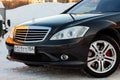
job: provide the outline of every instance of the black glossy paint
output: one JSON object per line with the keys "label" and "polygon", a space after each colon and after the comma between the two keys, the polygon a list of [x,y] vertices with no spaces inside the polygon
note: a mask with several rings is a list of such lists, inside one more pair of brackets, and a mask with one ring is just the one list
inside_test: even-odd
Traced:
{"label": "black glossy paint", "polygon": [[[94,39],[94,37],[98,35],[99,34],[103,34],[108,35],[112,37],[117,40],[120,45],[120,13],[119,11],[115,12],[114,11],[112,12],[94,13],[78,14],[67,14],[67,13],[70,9],[74,7],[74,6],[72,7],[61,14],[56,16],[45,18],[37,20],[33,23],[32,24],[32,20],[30,23],[25,23],[21,25],[45,27],[51,27],[52,29],[52,30],[45,40],[42,42],[27,43],[23,43],[23,45],[28,46],[36,46],[36,56],[35,54],[33,58],[32,55],[29,55],[17,53],[17,54],[13,52],[13,47],[14,45],[7,42],[6,43],[10,54],[8,55],[12,57],[8,59],[20,61],[25,63],[40,64],[53,63],[60,64],[60,60],[61,62],[65,62],[60,59],[60,55],[65,54],[69,55],[70,57],[70,59],[66,61],[69,62],[79,62],[85,64],[86,64],[87,60],[87,56],[89,49],[90,42]],[[65,40],[51,41],[50,38],[56,33],[66,28],[72,27],[75,26],[86,26],[90,27],[90,28],[83,38],[79,38],[75,39]],[[44,56],[41,58],[42,53]],[[78,63],[76,63],[71,64],[74,65]],[[47,57],[51,59],[46,59]],[[78,4],[80,4],[79,2]],[[28,57],[30,58],[27,58]],[[68,63],[67,64],[68,66]]]}

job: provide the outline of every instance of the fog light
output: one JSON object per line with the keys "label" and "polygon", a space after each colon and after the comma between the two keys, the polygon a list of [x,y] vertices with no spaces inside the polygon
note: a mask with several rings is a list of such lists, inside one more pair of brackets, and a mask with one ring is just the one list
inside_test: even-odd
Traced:
{"label": "fog light", "polygon": [[61,56],[61,60],[68,60],[69,58],[69,56],[64,54],[62,55]]}

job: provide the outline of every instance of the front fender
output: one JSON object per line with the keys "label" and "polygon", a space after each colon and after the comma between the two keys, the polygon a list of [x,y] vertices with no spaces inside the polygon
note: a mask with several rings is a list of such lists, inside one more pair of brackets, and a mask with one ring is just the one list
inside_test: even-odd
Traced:
{"label": "front fender", "polygon": [[[95,35],[99,33],[101,31],[108,29],[113,29],[119,26],[115,23],[115,22],[107,20],[99,20],[97,21],[92,21],[81,24],[83,25],[91,27],[90,28],[88,32],[87,32],[85,36]],[[113,30],[114,32],[116,31],[114,30]]]}

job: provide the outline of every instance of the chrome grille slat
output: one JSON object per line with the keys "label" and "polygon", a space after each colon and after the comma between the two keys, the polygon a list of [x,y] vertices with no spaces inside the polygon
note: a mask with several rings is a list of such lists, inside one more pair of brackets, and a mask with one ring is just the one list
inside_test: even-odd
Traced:
{"label": "chrome grille slat", "polygon": [[19,35],[25,34],[27,33],[16,33],[17,35],[21,34]]}
{"label": "chrome grille slat", "polygon": [[38,38],[45,38],[43,37],[26,37],[29,39],[30,38],[35,38],[33,39]]}
{"label": "chrome grille slat", "polygon": [[16,35],[16,37],[24,37],[26,36],[20,35]]}
{"label": "chrome grille slat", "polygon": [[31,29],[26,30],[28,29],[16,29],[16,34],[15,32],[14,39],[15,41],[27,43],[32,42],[40,42],[44,40],[47,36],[49,33],[51,29],[52,28],[47,27],[46,29],[46,26],[44,30],[44,27],[41,28]]}
{"label": "chrome grille slat", "polygon": [[28,34],[42,34],[46,35],[47,31],[46,33],[38,33],[32,32],[34,33],[28,32]]}
{"label": "chrome grille slat", "polygon": [[24,40],[25,38],[16,37],[16,39],[20,39]]}
{"label": "chrome grille slat", "polygon": [[32,39],[26,39],[26,41],[38,40],[42,40],[44,38],[39,39],[41,38],[36,38]]}
{"label": "chrome grille slat", "polygon": [[29,32],[28,34],[46,34],[48,32],[41,33],[31,32],[33,33]]}
{"label": "chrome grille slat", "polygon": [[[27,36],[27,38],[36,38],[40,37],[44,38],[44,36],[40,36],[42,35],[38,36]],[[15,37],[21,37],[22,38],[26,36],[18,36],[18,35]]]}

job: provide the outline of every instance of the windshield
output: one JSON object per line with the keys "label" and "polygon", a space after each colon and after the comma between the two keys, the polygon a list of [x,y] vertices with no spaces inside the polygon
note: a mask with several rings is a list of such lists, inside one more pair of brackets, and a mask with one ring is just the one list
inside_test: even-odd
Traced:
{"label": "windshield", "polygon": [[68,11],[67,13],[71,14],[78,13],[98,13],[102,12],[100,13],[107,12],[119,12],[120,10],[120,0],[84,0],[82,1],[77,5]]}

